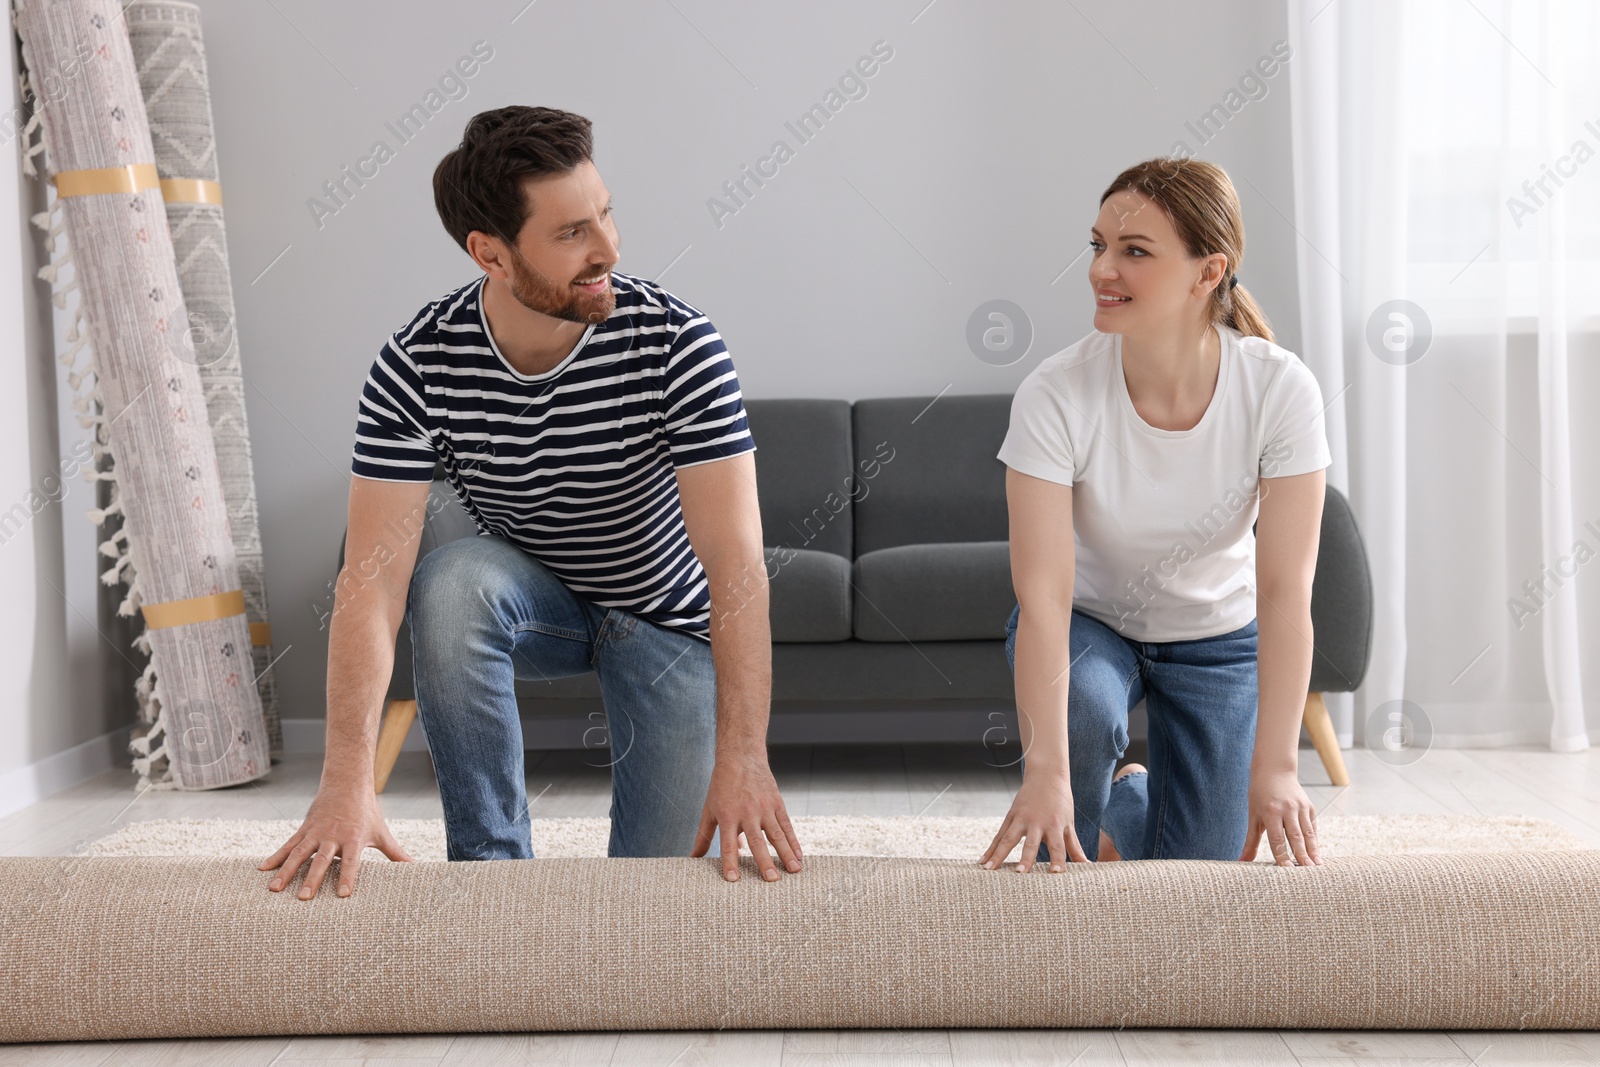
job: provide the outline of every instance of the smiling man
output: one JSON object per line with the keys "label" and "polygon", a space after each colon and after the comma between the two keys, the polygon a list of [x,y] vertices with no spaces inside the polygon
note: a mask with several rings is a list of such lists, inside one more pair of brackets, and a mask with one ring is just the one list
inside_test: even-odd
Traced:
{"label": "smiling man", "polygon": [[[597,672],[607,716],[613,784],[609,856],[702,856],[718,844],[725,878],[737,879],[741,831],[766,879],[780,878],[766,838],[789,871],[801,870],[801,851],[766,757],[771,652],[764,562],[751,439],[733,363],[707,316],[652,282],[616,271],[620,244],[610,195],[592,161],[591,123],[582,116],[542,107],[511,106],[476,115],[433,175],[441,222],[484,274],[423,308],[381,348],[361,393],[353,456],[346,561],[382,559],[377,578],[340,576],[330,643],[327,754],[320,790],[302,827],[261,868],[282,867],[269,888],[277,890],[310,858],[305,896],[314,895],[333,856],[343,857],[339,893],[351,892],[364,846],[407,860],[378,811],[373,783],[377,722],[402,617],[411,625],[418,711],[438,779],[451,860],[532,857],[523,746],[514,682]],[[424,508],[436,458],[479,531],[417,558],[418,537],[384,553],[384,536]]]}

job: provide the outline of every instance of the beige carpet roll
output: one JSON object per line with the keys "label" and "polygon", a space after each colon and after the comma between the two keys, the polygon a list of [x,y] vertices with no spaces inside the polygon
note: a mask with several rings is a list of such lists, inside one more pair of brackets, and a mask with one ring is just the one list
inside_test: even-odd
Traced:
{"label": "beige carpet roll", "polygon": [[663,1029],[1240,1027],[1385,1029],[1594,1029],[1600,1022],[1600,852],[1570,851],[1351,857],[1305,868],[1211,861],[1154,861],[1075,865],[1065,873],[989,871],[963,860],[809,857],[805,871],[765,884],[747,857],[740,882],[723,882],[716,859],[583,859],[366,864],[352,898],[334,896],[337,863],[314,900],[298,900],[299,879],[276,895],[250,858],[0,857],[0,1040],[16,1042],[258,1035]]}

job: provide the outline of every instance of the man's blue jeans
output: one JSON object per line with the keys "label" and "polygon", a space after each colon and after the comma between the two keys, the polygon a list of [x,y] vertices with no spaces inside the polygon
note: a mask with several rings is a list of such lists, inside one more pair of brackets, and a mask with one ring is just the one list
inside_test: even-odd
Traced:
{"label": "man's blue jeans", "polygon": [[[715,758],[716,686],[709,643],[618,609],[601,607],[576,594],[531,555],[499,535],[478,535],[447,542],[420,558],[409,587],[406,614],[412,640],[416,701],[441,793],[449,861],[532,858],[522,731],[513,680],[540,680],[597,672],[605,706],[612,778],[610,857],[688,856],[693,848]],[[721,855],[715,836],[706,854]]]}
{"label": "man's blue jeans", "polygon": [[[1238,860],[1247,837],[1249,773],[1257,719],[1257,620],[1227,634],[1187,641],[1143,642],[1128,639],[1076,609],[1069,618],[1070,661],[1067,710],[1069,768],[1076,834],[1087,858],[1096,860],[1101,827],[1124,860],[1169,858]],[[1128,745],[1128,713],[1143,697],[1148,715],[1148,772],[1133,772],[1112,783],[1114,768]],[[1013,671],[1020,604],[1008,618],[1006,652]],[[1041,845],[1036,863],[1048,863],[1048,851]]]}

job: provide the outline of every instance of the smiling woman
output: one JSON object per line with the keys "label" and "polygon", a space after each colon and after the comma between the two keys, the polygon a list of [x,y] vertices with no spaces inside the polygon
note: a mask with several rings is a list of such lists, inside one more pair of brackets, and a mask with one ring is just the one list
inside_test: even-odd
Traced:
{"label": "smiling woman", "polygon": [[[1264,315],[1235,278],[1245,243],[1237,196],[1222,168],[1192,159],[1161,158],[1130,167],[1108,186],[1091,232],[1095,332],[1040,364],[1017,389],[1000,458],[1007,466],[1013,583],[1019,600],[1007,624],[1025,758],[1023,785],[984,859],[995,865],[1022,839],[1022,864],[1115,858],[1251,859],[1264,831],[1279,863],[1318,863],[1314,811],[1295,777],[1297,741],[1310,667],[1310,591],[1329,454],[1317,381],[1295,354],[1275,345]],[[1128,711],[1147,697],[1150,769],[1133,763],[1112,775],[1128,744]]]}

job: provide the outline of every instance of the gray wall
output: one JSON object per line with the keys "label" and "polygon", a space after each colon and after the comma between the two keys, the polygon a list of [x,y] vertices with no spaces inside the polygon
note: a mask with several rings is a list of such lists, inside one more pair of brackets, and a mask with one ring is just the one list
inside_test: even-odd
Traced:
{"label": "gray wall", "polygon": [[[330,581],[344,523],[356,397],[378,346],[425,302],[477,276],[476,268],[445,234],[432,207],[430,173],[475,112],[517,102],[570,108],[595,121],[598,168],[617,200],[623,271],[656,278],[710,316],[730,346],[746,395],[843,397],[1010,392],[1040,360],[1091,330],[1085,250],[1100,191],[1123,166],[1177,147],[1227,167],[1240,191],[1250,241],[1241,272],[1290,349],[1298,346],[1287,70],[1267,80],[1206,143],[1191,128],[1287,36],[1282,0],[1201,5],[1173,0],[1141,3],[831,2],[773,7],[691,0],[501,2],[318,4],[305,0],[202,0],[274,630],[285,724],[323,717]],[[1025,357],[1002,367],[975,357],[966,339],[969,316],[989,299],[1011,300],[1028,314],[1035,336]],[[807,144],[788,128],[881,40],[894,52]],[[479,41],[493,52],[457,90],[447,85],[423,129],[403,145],[390,128]],[[781,140],[794,152],[737,212],[715,219],[709,204]],[[315,219],[310,203],[382,141],[393,151],[336,212]],[[64,745],[108,730],[107,711],[76,703],[74,727],[53,729]],[[68,560],[92,590],[86,533]],[[117,692],[110,718],[132,721],[132,692]],[[64,521],[87,527],[80,505]]]}
{"label": "gray wall", "polygon": [[[344,520],[356,396],[379,345],[424,303],[479,273],[441,228],[431,201],[431,171],[475,112],[518,102],[577,110],[595,122],[597,167],[617,201],[623,271],[656,278],[707,313],[726,339],[747,395],[843,397],[1011,391],[1038,361],[1091,330],[1085,249],[1101,190],[1121,168],[1177,145],[1229,168],[1242,197],[1249,241],[1241,272],[1291,348],[1298,344],[1287,72],[1282,69],[1204,145],[1190,128],[1287,34],[1280,0],[1221,5],[1076,3],[838,2],[771,8],[687,0],[594,4],[541,0],[518,13],[519,3],[399,3],[341,11],[298,1],[271,5],[213,0],[204,11],[275,634],[284,719],[323,716],[331,573]],[[1036,335],[1025,358],[1002,368],[975,358],[966,341],[967,318],[981,302],[1010,299],[1029,315]],[[894,52],[807,144],[787,129],[881,40]],[[481,40],[492,53],[406,144],[388,128]],[[794,155],[733,214],[715,218],[707,201],[784,139]],[[394,153],[334,214],[315,219],[307,202],[364,158],[381,138]]]}

